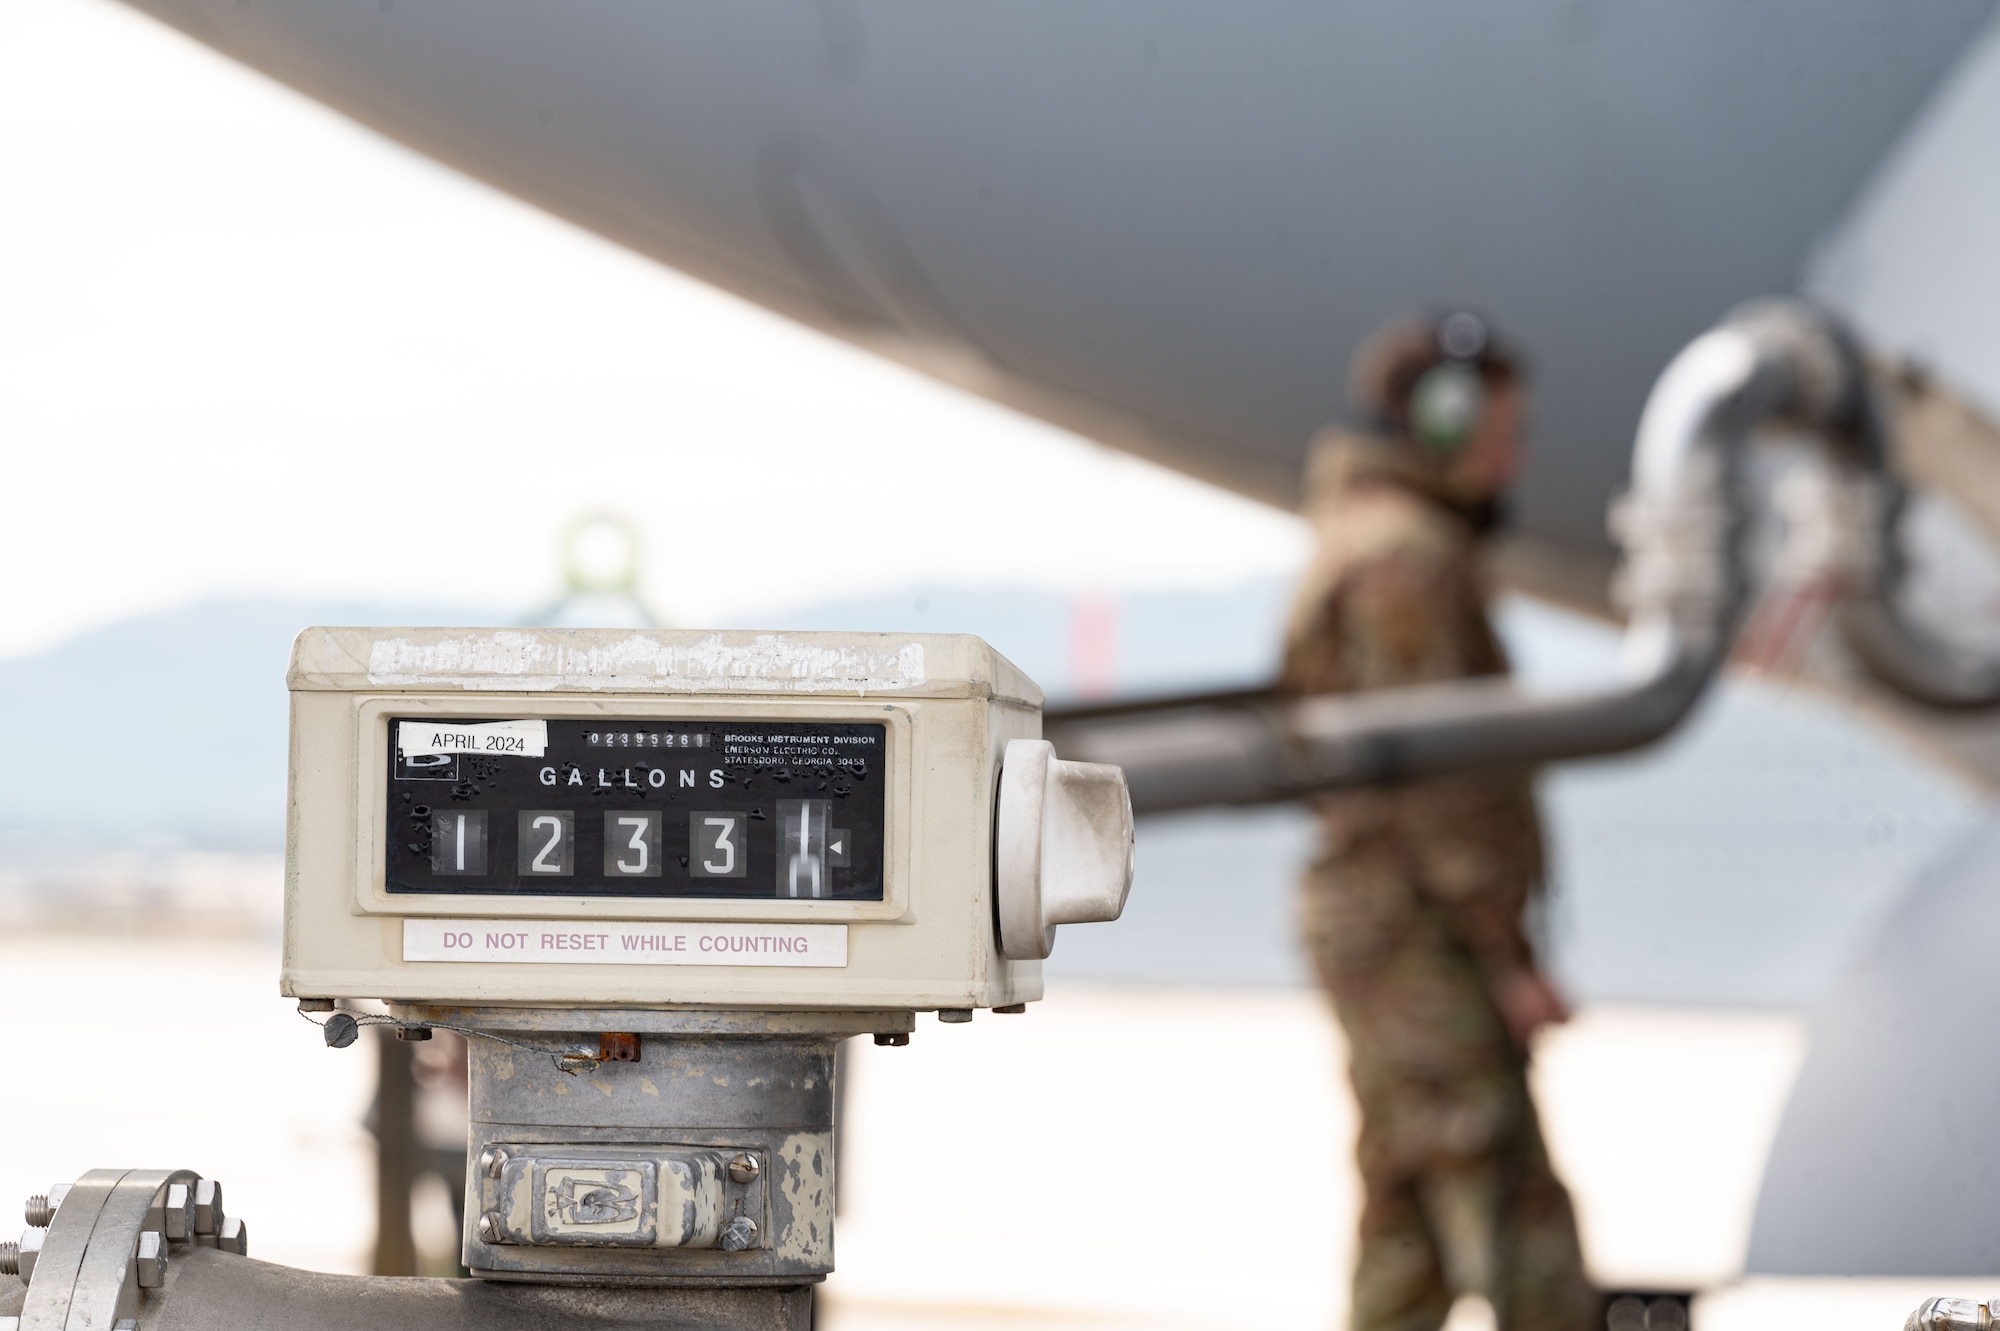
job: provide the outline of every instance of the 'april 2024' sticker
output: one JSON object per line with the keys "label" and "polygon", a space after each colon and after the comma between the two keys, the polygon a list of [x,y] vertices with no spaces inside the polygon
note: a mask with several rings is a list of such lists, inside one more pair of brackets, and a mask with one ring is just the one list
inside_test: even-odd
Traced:
{"label": "'april 2024' sticker", "polygon": [[547,722],[543,720],[519,720],[458,724],[403,720],[398,723],[398,748],[405,758],[439,755],[459,755],[544,757],[547,745]]}

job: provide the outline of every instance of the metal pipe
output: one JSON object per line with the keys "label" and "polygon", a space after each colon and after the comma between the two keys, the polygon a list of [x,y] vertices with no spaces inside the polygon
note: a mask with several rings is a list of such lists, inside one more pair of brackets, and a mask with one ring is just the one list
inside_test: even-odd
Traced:
{"label": "metal pipe", "polygon": [[[1047,714],[1043,731],[1064,757],[1123,766],[1136,812],[1283,801],[1316,792],[1534,764],[1633,749],[1663,736],[1685,717],[1728,656],[1749,600],[1741,458],[1755,429],[1783,423],[1816,437],[1850,493],[1891,495],[1881,429],[1861,359],[1848,337],[1823,313],[1794,301],[1764,301],[1742,307],[1678,354],[1657,381],[1646,403],[1635,445],[1632,486],[1611,517],[1625,556],[1617,591],[1629,614],[1622,671],[1607,687],[1573,696],[1534,696],[1501,679],[1471,680],[1335,697],[1289,698],[1272,689]],[[1961,665],[1911,629],[1892,609],[1895,561],[1880,557],[1897,505],[1878,501],[1853,536],[1864,547],[1859,562],[1880,575],[1856,580],[1842,623],[1859,654],[1891,685],[1920,698],[1983,701],[2000,698],[2000,665]]]}
{"label": "metal pipe", "polygon": [[1959,1298],[1933,1298],[1920,1305],[1906,1320],[1904,1331],[1991,1331],[1995,1321],[1994,1310],[2000,1307],[2000,1298],[1981,1301]]}
{"label": "metal pipe", "polygon": [[280,1266],[206,1249],[177,1255],[170,1284],[140,1324],[147,1331],[371,1331],[402,1327],[439,1331],[653,1331],[696,1327],[721,1331],[808,1331],[813,1319],[814,1286],[807,1284],[764,1286],[670,1286],[613,1283],[565,1285],[440,1278],[382,1278],[329,1274]]}
{"label": "metal pipe", "polygon": [[1925,632],[1901,613],[1897,593],[1908,567],[1896,540],[1906,502],[1905,492],[1885,480],[1869,511],[1861,514],[1876,534],[1878,556],[1873,565],[1852,571],[1850,593],[1840,608],[1836,623],[1849,650],[1876,679],[1917,702],[1943,708],[1975,708],[2000,703],[2000,661],[1986,659]]}

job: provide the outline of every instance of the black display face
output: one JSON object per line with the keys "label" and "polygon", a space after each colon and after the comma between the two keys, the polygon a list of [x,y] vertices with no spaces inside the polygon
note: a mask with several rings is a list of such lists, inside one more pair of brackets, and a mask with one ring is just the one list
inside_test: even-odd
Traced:
{"label": "black display face", "polygon": [[[498,719],[390,718],[386,882],[389,893],[876,901],[883,900],[887,730],[877,723],[548,719],[545,739],[522,737]],[[436,748],[439,735],[465,751],[405,754],[402,727],[409,724],[412,750]]]}

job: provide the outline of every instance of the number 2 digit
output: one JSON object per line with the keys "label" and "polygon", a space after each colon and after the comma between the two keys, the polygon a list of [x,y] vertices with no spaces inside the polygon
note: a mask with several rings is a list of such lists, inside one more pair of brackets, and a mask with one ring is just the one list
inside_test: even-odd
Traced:
{"label": "number 2 digit", "polygon": [[531,862],[532,871],[546,873],[562,873],[561,865],[548,863],[548,856],[559,848],[562,834],[562,820],[552,816],[542,816],[533,820],[532,827],[538,830],[546,827],[549,831],[549,840]]}

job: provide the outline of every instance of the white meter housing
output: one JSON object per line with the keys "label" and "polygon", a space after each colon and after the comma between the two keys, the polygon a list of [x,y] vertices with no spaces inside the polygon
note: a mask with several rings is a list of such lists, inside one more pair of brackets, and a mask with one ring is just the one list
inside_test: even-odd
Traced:
{"label": "white meter housing", "polygon": [[301,998],[376,998],[432,1004],[956,1009],[1012,1005],[1038,998],[1054,924],[1116,918],[1131,880],[1132,820],[1118,769],[1058,762],[1039,741],[1041,689],[981,640],[966,636],[596,630],[308,628],[296,641],[288,680],[292,701],[283,992]]}

